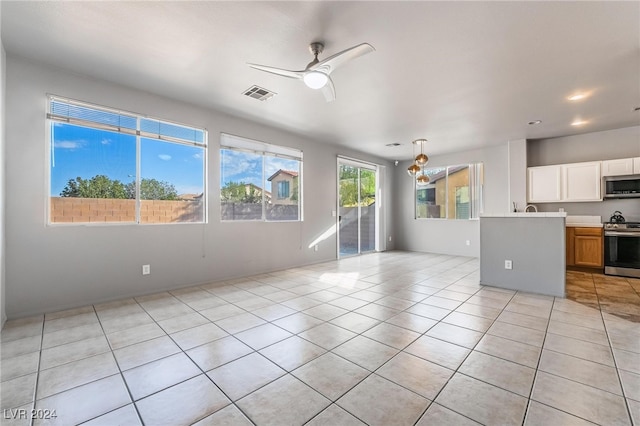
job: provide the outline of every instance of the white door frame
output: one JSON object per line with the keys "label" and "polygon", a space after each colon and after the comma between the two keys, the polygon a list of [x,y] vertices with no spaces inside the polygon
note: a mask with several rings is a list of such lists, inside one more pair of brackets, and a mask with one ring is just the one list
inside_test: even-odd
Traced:
{"label": "white door frame", "polygon": [[[337,156],[336,181],[336,241],[337,245],[336,248],[337,258],[340,258],[340,177],[340,165],[347,165],[373,171],[375,172],[376,180],[376,200],[375,231],[375,244],[374,251],[378,252],[386,250],[386,241],[384,237],[384,220],[383,197],[382,199],[385,167],[377,164],[343,156]],[[358,222],[358,254],[361,254],[360,249],[360,225]],[[357,219],[360,220],[360,214]]]}

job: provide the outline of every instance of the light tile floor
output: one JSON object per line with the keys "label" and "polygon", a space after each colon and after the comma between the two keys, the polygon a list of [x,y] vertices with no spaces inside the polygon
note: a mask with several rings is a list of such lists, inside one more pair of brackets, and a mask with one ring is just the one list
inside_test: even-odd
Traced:
{"label": "light tile floor", "polygon": [[[386,252],[347,259],[27,318],[8,321],[0,336],[2,424],[175,425],[364,425],[470,425],[475,424],[506,425],[640,425],[640,324],[574,301],[479,286],[478,259],[406,252]],[[55,411],[56,418],[11,419],[33,411],[36,417],[48,417]]]}

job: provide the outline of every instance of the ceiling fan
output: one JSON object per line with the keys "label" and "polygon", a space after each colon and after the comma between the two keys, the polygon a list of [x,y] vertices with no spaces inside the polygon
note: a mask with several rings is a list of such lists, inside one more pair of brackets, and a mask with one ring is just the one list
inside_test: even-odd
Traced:
{"label": "ceiling fan", "polygon": [[309,63],[304,70],[298,71],[287,70],[278,68],[254,64],[247,64],[252,68],[282,76],[290,78],[302,79],[306,86],[312,89],[322,89],[324,95],[327,102],[335,101],[335,89],[332,81],[330,75],[333,71],[346,62],[376,50],[369,43],[363,43],[342,51],[327,58],[321,61],[318,60],[318,55],[323,52],[324,44],[319,42],[310,43],[309,49],[315,59]]}

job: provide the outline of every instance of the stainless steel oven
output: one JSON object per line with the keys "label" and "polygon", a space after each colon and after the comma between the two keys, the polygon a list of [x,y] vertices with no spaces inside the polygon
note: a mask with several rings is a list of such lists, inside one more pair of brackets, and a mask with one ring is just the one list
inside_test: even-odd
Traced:
{"label": "stainless steel oven", "polygon": [[605,224],[605,274],[640,278],[640,223],[609,223]]}

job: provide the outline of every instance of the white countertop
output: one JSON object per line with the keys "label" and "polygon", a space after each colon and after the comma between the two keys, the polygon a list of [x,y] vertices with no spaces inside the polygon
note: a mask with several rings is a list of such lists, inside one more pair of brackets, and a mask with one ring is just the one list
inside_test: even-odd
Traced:
{"label": "white countertop", "polygon": [[517,218],[554,218],[567,217],[567,212],[532,212],[528,213],[522,212],[509,212],[511,213],[497,214],[481,214],[480,218]]}

